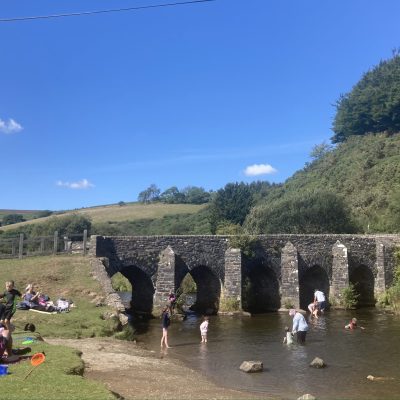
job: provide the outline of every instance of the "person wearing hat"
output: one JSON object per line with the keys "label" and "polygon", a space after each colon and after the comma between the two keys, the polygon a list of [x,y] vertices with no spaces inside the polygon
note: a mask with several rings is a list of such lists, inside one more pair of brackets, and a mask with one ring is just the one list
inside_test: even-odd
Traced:
{"label": "person wearing hat", "polygon": [[293,319],[292,334],[296,334],[297,340],[298,343],[303,344],[305,343],[306,334],[308,330],[308,325],[303,315],[295,309],[290,309],[289,314]]}

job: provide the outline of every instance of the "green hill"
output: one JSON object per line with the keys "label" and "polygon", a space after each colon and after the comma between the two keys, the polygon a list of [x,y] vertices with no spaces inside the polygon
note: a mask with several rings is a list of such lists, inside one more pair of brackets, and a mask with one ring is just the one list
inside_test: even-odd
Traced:
{"label": "green hill", "polygon": [[[298,198],[329,193],[339,200],[354,222],[353,229],[359,232],[400,232],[400,135],[375,134],[377,135],[352,136],[345,142],[340,144],[334,149],[327,152],[288,179],[283,186],[275,190],[255,207],[251,211],[247,218],[246,225],[249,231],[266,233],[276,230],[271,228],[266,219],[283,204],[288,208]],[[325,218],[329,211],[325,209]]]}
{"label": "green hill", "polygon": [[[49,234],[49,232],[45,233],[46,227],[58,229],[57,220],[71,220],[71,216],[85,217],[91,221],[91,233],[100,234],[129,235],[162,234],[168,234],[189,233],[187,226],[196,233],[204,233],[204,228],[200,227],[205,224],[205,217],[201,215],[206,205],[184,204],[175,204],[153,203],[149,204],[135,203],[128,203],[124,205],[115,205],[101,206],[68,211],[61,213],[55,213],[51,216],[43,218],[39,218],[19,223],[8,225],[0,228],[5,234],[10,235],[22,232],[28,234],[32,232],[34,227],[41,225],[44,229],[35,229],[40,234]],[[198,216],[199,214],[202,221],[200,225]],[[196,230],[192,227],[197,225]],[[193,217],[197,222],[193,221]]]}

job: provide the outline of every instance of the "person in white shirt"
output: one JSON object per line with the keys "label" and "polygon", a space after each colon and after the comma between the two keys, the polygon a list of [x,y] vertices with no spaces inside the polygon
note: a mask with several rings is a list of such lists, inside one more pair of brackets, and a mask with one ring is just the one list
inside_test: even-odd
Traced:
{"label": "person in white shirt", "polygon": [[208,331],[209,319],[207,316],[205,316],[203,321],[200,325],[201,341],[201,343],[207,343],[207,335]]}
{"label": "person in white shirt", "polygon": [[324,312],[326,305],[326,300],[325,296],[323,292],[317,289],[316,289],[314,293],[314,304],[316,304],[316,307],[314,311],[314,316],[318,318],[318,312]]}

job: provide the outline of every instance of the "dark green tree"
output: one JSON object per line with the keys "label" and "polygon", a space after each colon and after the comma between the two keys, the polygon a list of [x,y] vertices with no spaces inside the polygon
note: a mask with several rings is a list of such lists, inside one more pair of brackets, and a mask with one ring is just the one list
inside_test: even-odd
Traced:
{"label": "dark green tree", "polygon": [[8,215],[4,215],[2,221],[2,225],[4,226],[21,222],[25,221],[25,220],[21,214],[6,214]]}
{"label": "dark green tree", "polygon": [[229,183],[222,189],[218,190],[210,206],[210,224],[212,233],[216,232],[218,224],[223,221],[227,221],[232,223],[241,225],[244,221],[253,203],[252,192],[249,185],[242,182],[240,183]]}
{"label": "dark green tree", "polygon": [[185,202],[189,204],[202,204],[206,203],[210,201],[211,196],[209,192],[205,191],[205,189],[201,187],[191,186],[189,186],[185,188],[184,187],[183,192],[185,196]]}
{"label": "dark green tree", "polygon": [[178,188],[175,186],[173,186],[164,191],[160,196],[160,201],[161,201],[168,204],[180,204],[185,202],[185,194],[180,192]]}
{"label": "dark green tree", "polygon": [[138,194],[138,201],[147,204],[154,201],[159,200],[160,190],[155,184],[151,184],[148,188]]}
{"label": "dark green tree", "polygon": [[[63,235],[82,234],[85,229],[88,230],[89,235],[91,232],[91,218],[81,214],[69,214],[71,215],[59,216],[53,216],[49,218],[46,222],[34,224],[30,231],[24,231],[29,232],[29,236],[45,236],[52,235],[56,231],[58,231],[59,235]],[[25,229],[29,227],[26,225]]]}
{"label": "dark green tree", "polygon": [[389,134],[400,132],[400,55],[395,53],[392,59],[382,61],[376,67],[364,74],[360,81],[354,86],[350,92],[340,97],[336,104],[337,111],[333,125],[334,136],[332,138],[332,143],[337,143],[345,141],[350,135],[363,135],[370,133],[388,132]]}

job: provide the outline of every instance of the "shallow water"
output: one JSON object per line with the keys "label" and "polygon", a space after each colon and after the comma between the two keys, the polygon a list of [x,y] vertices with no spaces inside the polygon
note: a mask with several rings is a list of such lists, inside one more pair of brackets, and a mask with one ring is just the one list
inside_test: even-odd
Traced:
{"label": "shallow water", "polygon": [[[399,366],[400,346],[400,318],[375,309],[354,312],[332,311],[327,313],[315,322],[311,322],[305,345],[283,345],[284,327],[291,324],[291,318],[285,313],[273,313],[250,317],[210,317],[209,334],[209,343],[200,345],[199,325],[202,320],[195,315],[190,315],[185,322],[173,322],[169,330],[169,342],[173,348],[163,355],[181,359],[189,366],[201,372],[219,385],[235,389],[269,394],[286,399],[296,398],[305,393],[311,393],[320,399],[400,399],[400,370]],[[159,351],[161,332],[160,320],[151,320],[141,339],[151,349]],[[261,360],[264,364],[264,372],[255,374],[247,374],[240,371],[239,366],[243,360]],[[356,316],[365,330],[358,329],[353,331],[345,330],[344,326],[352,316]],[[317,356],[323,359],[328,366],[324,369],[309,368],[309,363]],[[369,375],[393,378],[393,380],[371,382],[365,378]]]}

